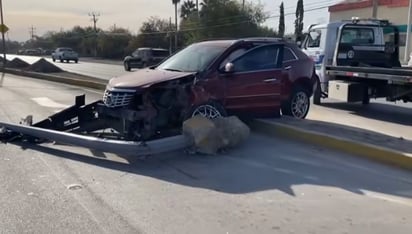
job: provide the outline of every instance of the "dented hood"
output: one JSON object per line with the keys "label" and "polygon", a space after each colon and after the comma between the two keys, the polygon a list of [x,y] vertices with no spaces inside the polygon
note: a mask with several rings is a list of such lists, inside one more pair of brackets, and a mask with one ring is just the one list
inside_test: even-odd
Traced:
{"label": "dented hood", "polygon": [[151,86],[151,85],[171,80],[182,78],[195,73],[189,72],[179,72],[162,70],[150,69],[142,69],[135,72],[128,73],[119,77],[113,78],[109,81],[109,86],[112,88],[142,88]]}

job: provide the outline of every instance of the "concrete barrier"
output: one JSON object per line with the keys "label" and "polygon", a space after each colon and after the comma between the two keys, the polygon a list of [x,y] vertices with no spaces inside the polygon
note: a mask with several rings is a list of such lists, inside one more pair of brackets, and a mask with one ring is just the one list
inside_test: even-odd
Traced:
{"label": "concrete barrier", "polygon": [[57,75],[59,74],[50,74],[34,72],[17,69],[9,68],[4,68],[6,69],[1,69],[2,71],[3,72],[16,75],[29,77],[44,80],[50,81],[67,84],[77,86],[95,89],[100,90],[104,90],[108,82],[107,80],[98,79],[98,78],[87,77],[79,75],[79,77],[77,78],[65,76],[64,73]]}

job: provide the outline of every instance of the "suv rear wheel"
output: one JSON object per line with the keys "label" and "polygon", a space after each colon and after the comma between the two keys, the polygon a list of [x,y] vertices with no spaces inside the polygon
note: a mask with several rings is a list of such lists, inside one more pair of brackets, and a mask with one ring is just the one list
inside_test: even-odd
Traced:
{"label": "suv rear wheel", "polygon": [[310,105],[310,101],[309,92],[303,88],[299,86],[295,88],[294,88],[290,97],[282,106],[282,114],[285,115],[291,116],[298,119],[304,119],[307,115],[309,111]]}
{"label": "suv rear wheel", "polygon": [[130,64],[128,62],[124,62],[124,69],[127,71],[131,71]]}

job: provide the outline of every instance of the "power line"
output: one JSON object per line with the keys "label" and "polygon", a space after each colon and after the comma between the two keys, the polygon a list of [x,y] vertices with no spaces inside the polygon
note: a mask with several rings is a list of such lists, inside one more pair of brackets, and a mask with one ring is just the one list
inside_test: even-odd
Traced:
{"label": "power line", "polygon": [[[221,24],[210,26],[197,27],[185,29],[178,30],[181,32],[187,32],[201,30],[206,29],[223,27],[228,26],[237,25],[246,23],[250,23],[254,20],[249,20],[240,21],[231,23]],[[152,35],[163,34],[172,33],[175,31],[164,31],[162,32],[157,32],[143,33],[139,33],[139,35]],[[317,11],[318,10],[324,9],[329,7],[329,5],[326,5],[317,7],[314,8],[306,9],[305,12]],[[265,18],[265,20],[269,19],[278,18],[281,16],[277,14],[278,15],[272,15]],[[285,16],[292,15],[296,14],[293,12],[288,12],[290,13],[286,13]]]}

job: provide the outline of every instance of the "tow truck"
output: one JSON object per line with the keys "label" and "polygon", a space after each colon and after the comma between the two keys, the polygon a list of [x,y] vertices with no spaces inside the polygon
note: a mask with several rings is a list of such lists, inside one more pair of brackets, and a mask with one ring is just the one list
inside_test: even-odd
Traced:
{"label": "tow truck", "polygon": [[346,102],[361,102],[364,104],[369,104],[371,98],[386,98],[387,101],[396,101],[401,100],[405,102],[412,102],[412,69],[408,68],[402,67],[399,61],[399,48],[400,44],[398,27],[392,25],[388,20],[374,19],[360,19],[355,17],[350,20],[344,20],[340,22],[332,22],[327,24],[315,25],[311,25],[302,46],[302,50],[314,60],[316,65],[316,72],[319,78],[318,84],[313,99],[314,104],[321,104],[321,98],[331,98]]}

